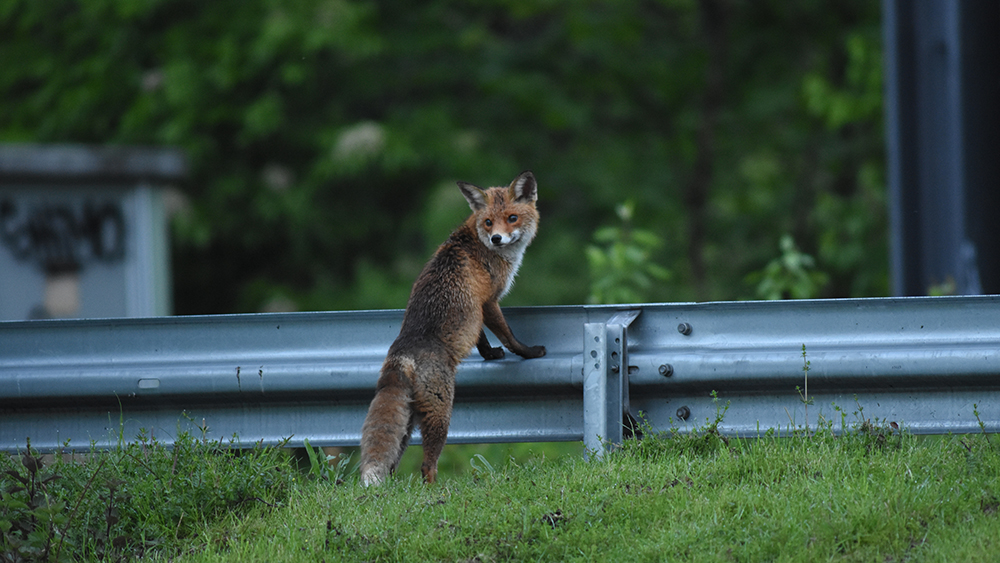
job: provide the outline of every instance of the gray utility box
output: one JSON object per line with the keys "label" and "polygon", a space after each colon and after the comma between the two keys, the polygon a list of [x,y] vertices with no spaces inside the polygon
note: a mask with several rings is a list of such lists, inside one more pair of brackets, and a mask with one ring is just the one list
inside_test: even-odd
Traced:
{"label": "gray utility box", "polygon": [[0,145],[0,320],[158,316],[172,313],[167,220],[164,204],[164,188],[181,180],[186,172],[185,158],[179,150],[120,147],[97,147],[54,145]]}

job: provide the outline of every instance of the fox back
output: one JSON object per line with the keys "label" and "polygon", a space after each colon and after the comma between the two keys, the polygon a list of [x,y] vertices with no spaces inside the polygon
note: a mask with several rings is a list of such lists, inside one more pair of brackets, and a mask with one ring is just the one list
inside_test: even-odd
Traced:
{"label": "fox back", "polygon": [[419,275],[412,289],[399,335],[390,348],[379,378],[375,396],[363,425],[361,475],[365,484],[379,483],[396,468],[415,425],[419,422],[424,446],[423,476],[427,482],[435,481],[437,460],[446,440],[454,396],[455,375],[459,363],[475,346],[487,361],[504,357],[503,348],[492,348],[482,328],[487,326],[508,349],[525,358],[536,358],[546,354],[543,346],[529,347],[516,340],[502,315],[498,302],[510,289],[526,249],[537,233],[539,216],[536,208],[537,184],[530,171],[520,174],[509,186],[483,189],[460,181],[459,186],[473,213],[438,249]]}

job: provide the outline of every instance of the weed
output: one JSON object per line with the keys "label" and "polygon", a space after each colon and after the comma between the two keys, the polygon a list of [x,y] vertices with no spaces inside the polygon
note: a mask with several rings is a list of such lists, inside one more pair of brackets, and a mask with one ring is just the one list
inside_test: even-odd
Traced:
{"label": "weed", "polygon": [[702,456],[711,455],[729,446],[729,439],[720,432],[719,427],[723,421],[730,405],[729,401],[722,405],[716,391],[712,391],[710,395],[715,406],[715,414],[713,418],[705,418],[705,426],[696,426],[684,434],[675,425],[665,431],[655,429],[640,415],[637,424],[643,438],[638,440],[625,440],[622,445],[627,454],[653,460],[668,456],[681,455]]}
{"label": "weed", "polygon": [[974,403],[973,406],[973,413],[977,421],[980,428],[981,432],[985,439],[989,447],[992,448],[993,446],[990,440],[990,436],[986,429],[985,424],[981,418],[978,409],[978,405]]}
{"label": "weed", "polygon": [[331,482],[338,485],[344,483],[344,478],[349,471],[349,466],[351,458],[350,454],[326,455],[320,447],[313,448],[307,439],[304,442],[304,447],[309,463],[308,475],[312,478]]}
{"label": "weed", "polygon": [[854,426],[854,435],[860,438],[864,444],[866,451],[870,452],[874,449],[882,449],[890,447],[895,449],[899,449],[907,432],[899,426],[898,422],[877,418],[869,418],[864,416],[864,409],[855,396],[855,403],[857,408],[854,412],[856,419]]}
{"label": "weed", "polygon": [[11,562],[36,560],[43,561],[57,561],[70,560],[58,550],[62,543],[62,535],[69,519],[65,512],[65,503],[54,497],[49,486],[62,477],[55,473],[43,471],[44,465],[41,457],[32,452],[29,441],[26,451],[19,456],[23,471],[14,466],[3,472],[10,480],[0,491],[0,561]]}
{"label": "weed", "polygon": [[799,393],[800,399],[804,406],[805,422],[805,435],[809,436],[810,431],[809,426],[808,405],[813,404],[813,400],[808,397],[808,376],[810,369],[811,363],[807,358],[806,346],[803,342],[802,347],[803,368],[802,366],[804,381],[804,390],[796,386],[796,391]]}
{"label": "weed", "polygon": [[170,447],[160,443],[143,431],[133,443],[121,443],[110,451],[91,450],[82,462],[65,460],[58,454],[47,468],[30,444],[18,458],[0,455],[0,561],[58,561],[84,559],[123,560],[144,555],[151,550],[177,551],[184,542],[196,537],[209,524],[233,513],[246,513],[252,506],[274,508],[287,496],[294,474],[289,462],[277,448],[255,448],[241,451],[221,442],[195,438],[182,432]]}
{"label": "weed", "polygon": [[473,474],[476,478],[482,475],[488,475],[494,473],[494,468],[484,456],[480,454],[475,454],[470,459],[470,464],[472,468]]}

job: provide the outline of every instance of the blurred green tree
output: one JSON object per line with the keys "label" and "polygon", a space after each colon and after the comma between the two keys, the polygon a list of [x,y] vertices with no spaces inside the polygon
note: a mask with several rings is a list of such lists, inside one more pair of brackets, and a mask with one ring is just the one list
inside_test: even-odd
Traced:
{"label": "blurred green tree", "polygon": [[773,261],[780,237],[788,232],[830,277],[819,297],[878,295],[888,292],[881,114],[879,5],[870,1],[684,0],[541,2],[434,0],[415,5],[389,0],[280,0],[195,2],[191,0],[4,0],[0,10],[0,142],[64,142],[177,145],[191,158],[191,179],[180,188],[173,224],[175,305],[178,313],[212,313],[288,309],[348,309],[404,306],[411,282],[433,249],[468,211],[453,181],[500,185],[527,168],[539,177],[542,228],[506,304],[581,303],[589,296],[587,248],[597,228],[612,221],[619,201],[635,201],[635,223],[647,226],[664,245],[647,249],[649,263],[661,264],[674,275],[652,281],[642,298],[659,301],[751,298],[756,289],[745,277]]}

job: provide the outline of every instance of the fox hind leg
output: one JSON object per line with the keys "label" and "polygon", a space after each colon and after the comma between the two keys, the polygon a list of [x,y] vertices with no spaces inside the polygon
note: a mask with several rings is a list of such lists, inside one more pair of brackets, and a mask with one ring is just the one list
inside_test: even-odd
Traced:
{"label": "fox hind leg", "polygon": [[421,422],[421,431],[423,447],[423,461],[421,467],[422,474],[426,483],[431,484],[435,482],[437,473],[437,463],[445,445],[450,421],[450,407],[446,417],[438,414],[425,416]]}
{"label": "fox hind leg", "polygon": [[449,372],[448,368],[440,368],[423,380],[434,383],[416,393],[414,397],[414,409],[417,413],[421,431],[423,454],[421,469],[425,482],[434,484],[437,473],[437,463],[446,442],[452,413],[454,393],[454,371]]}

